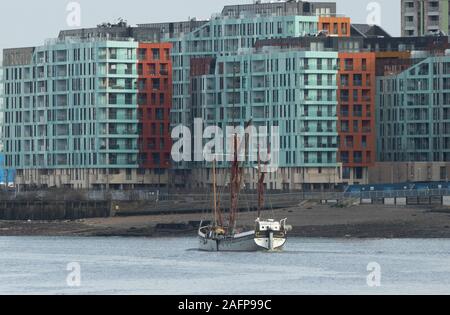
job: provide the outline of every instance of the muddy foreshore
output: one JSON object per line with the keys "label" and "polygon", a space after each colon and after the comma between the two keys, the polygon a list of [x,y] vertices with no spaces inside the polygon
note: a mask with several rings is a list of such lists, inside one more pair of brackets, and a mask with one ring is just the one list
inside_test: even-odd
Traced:
{"label": "muddy foreshore", "polygon": [[[264,217],[273,217],[277,219],[288,218],[288,223],[294,227],[290,235],[292,237],[355,238],[450,238],[450,209],[439,207],[391,207],[376,205],[369,205],[353,206],[342,208],[318,204],[305,207],[296,207],[266,212]],[[0,221],[0,236],[48,236],[93,237],[97,236],[106,237],[196,237],[196,228],[188,228],[180,230],[165,230],[157,228],[158,224],[187,223],[191,221],[208,220],[209,214],[186,214],[182,215],[137,216],[90,219],[74,221]],[[241,213],[238,220],[243,226],[252,227],[255,217],[255,213]]]}

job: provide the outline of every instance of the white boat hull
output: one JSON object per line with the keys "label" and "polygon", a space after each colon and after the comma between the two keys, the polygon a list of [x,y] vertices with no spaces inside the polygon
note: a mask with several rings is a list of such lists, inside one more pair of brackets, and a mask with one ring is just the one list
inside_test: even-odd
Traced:
{"label": "white boat hull", "polygon": [[266,238],[255,238],[254,240],[257,245],[261,248],[265,250],[271,250],[278,251],[283,250],[286,243],[286,238],[273,238],[272,240],[268,237],[264,237]]}

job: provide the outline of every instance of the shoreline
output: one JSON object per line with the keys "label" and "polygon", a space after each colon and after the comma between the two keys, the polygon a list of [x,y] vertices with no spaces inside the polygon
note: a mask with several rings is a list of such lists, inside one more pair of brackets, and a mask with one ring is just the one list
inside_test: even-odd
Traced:
{"label": "shoreline", "polygon": [[[450,239],[450,209],[441,207],[391,207],[376,205],[360,205],[341,208],[327,205],[312,204],[302,207],[296,207],[264,212],[265,217],[272,217],[278,219],[288,218],[288,224],[293,225],[293,231],[289,233],[289,237],[314,238],[352,238],[361,239],[428,238],[432,239],[441,238]],[[175,215],[138,216],[102,218],[68,221],[0,221],[0,236],[46,236],[95,237],[196,237],[196,228],[186,225],[189,221],[209,220],[208,214],[181,214]],[[255,213],[240,213],[239,218],[242,227],[252,229]],[[180,230],[158,229],[157,224],[184,224],[187,228]]]}

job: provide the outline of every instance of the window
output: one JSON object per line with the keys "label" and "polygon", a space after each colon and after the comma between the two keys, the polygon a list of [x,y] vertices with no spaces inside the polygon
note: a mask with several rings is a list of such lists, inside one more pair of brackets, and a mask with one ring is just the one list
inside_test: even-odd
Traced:
{"label": "window", "polygon": [[360,74],[355,74],[353,77],[353,84],[354,86],[358,86],[358,87],[362,86],[362,75]]}
{"label": "window", "polygon": [[445,181],[443,180],[447,181],[448,179],[447,173],[447,169],[444,165],[444,167],[440,167],[440,180]]}
{"label": "window", "polygon": [[345,59],[345,71],[353,71],[353,59]]}
{"label": "window", "polygon": [[162,109],[156,109],[156,119],[159,120],[164,120],[164,110]]}
{"label": "window", "polygon": [[152,55],[154,60],[159,60],[160,58],[160,50],[158,49],[152,49]]}
{"label": "window", "polygon": [[354,122],[353,120],[353,132],[359,132],[359,121],[355,120]]}
{"label": "window", "polygon": [[353,116],[356,117],[362,117],[362,105],[354,105],[353,108]]}

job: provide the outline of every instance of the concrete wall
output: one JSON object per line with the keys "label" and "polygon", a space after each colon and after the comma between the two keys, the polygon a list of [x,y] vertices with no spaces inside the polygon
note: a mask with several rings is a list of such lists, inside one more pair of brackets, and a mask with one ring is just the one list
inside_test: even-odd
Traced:
{"label": "concrete wall", "polygon": [[[440,181],[447,181],[450,177],[450,162],[383,162],[375,163],[375,166],[369,169],[369,183],[372,184],[400,183],[409,182],[417,182]],[[441,172],[441,167],[442,169],[442,175]]]}
{"label": "concrete wall", "polygon": [[109,185],[111,189],[117,188],[122,189],[126,188],[131,189],[139,187],[147,187],[166,186],[169,181],[167,169],[164,174],[159,175],[153,170],[146,170],[142,174],[136,169],[131,169],[131,175],[127,175],[126,170],[118,170],[113,174],[107,175],[106,170],[100,169],[89,169],[47,170],[43,172],[39,170],[33,170],[28,170],[18,171],[15,183],[23,188],[40,187],[58,188],[67,187],[75,189],[98,189],[102,188],[105,189]]}
{"label": "concrete wall", "polygon": [[[266,189],[271,190],[302,190],[305,184],[308,190],[319,190],[326,189],[342,183],[341,167],[335,168],[324,168],[320,170],[317,168],[280,168],[277,172],[266,174],[265,181]],[[193,169],[186,183],[191,189],[211,187],[213,181],[212,170],[208,169]],[[256,169],[247,169],[244,170],[244,183],[247,188],[253,189],[257,189],[258,175]],[[228,186],[230,179],[230,169],[218,169],[216,178],[218,186]]]}
{"label": "concrete wall", "polygon": [[73,220],[86,218],[109,217],[111,213],[110,203],[107,201],[27,201],[16,201],[0,201],[0,220]]}

